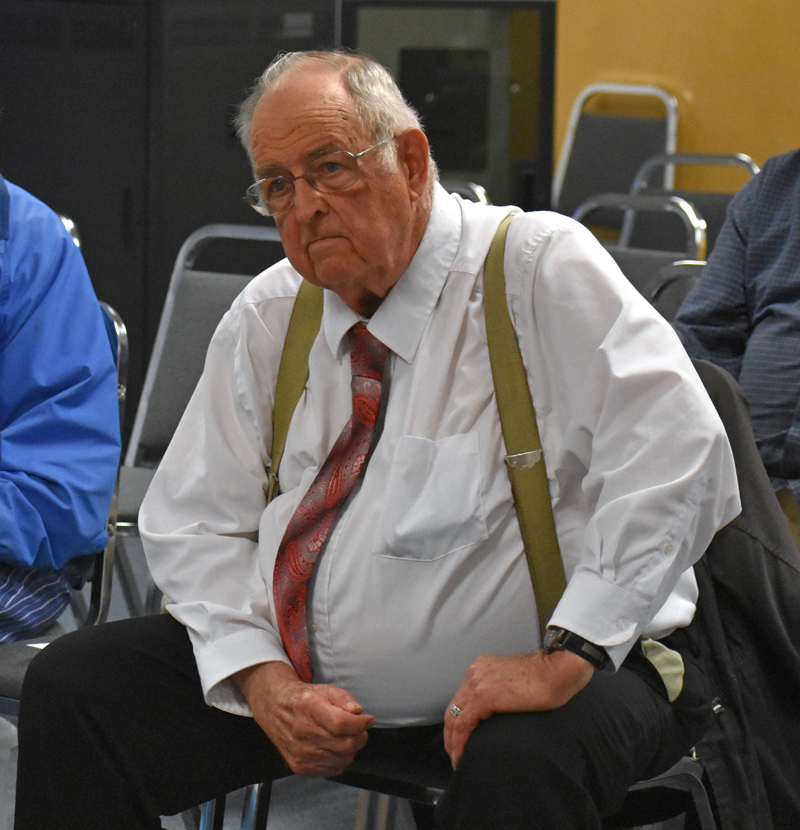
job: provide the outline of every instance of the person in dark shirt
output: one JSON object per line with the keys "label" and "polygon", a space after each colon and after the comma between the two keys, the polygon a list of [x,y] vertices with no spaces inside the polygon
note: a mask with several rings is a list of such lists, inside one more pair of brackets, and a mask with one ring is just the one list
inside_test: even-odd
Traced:
{"label": "person in dark shirt", "polygon": [[729,207],[727,218],[697,287],[687,296],[675,319],[675,326],[690,356],[710,360],[730,372],[739,383],[749,403],[757,447],[798,542],[800,538],[800,388],[800,148],[769,159],[758,174],[735,195]]}

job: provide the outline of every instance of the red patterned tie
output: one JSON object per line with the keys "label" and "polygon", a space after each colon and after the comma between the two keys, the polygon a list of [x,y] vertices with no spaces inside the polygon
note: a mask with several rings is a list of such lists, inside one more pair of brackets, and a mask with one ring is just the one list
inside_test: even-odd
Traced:
{"label": "red patterned tie", "polygon": [[315,563],[320,556],[337,515],[363,470],[372,445],[380,406],[383,374],[387,350],[367,329],[363,323],[357,323],[350,332],[353,413],[331,450],[321,469],[290,520],[278,551],[273,576],[273,592],[279,631],[286,651],[299,677],[306,682],[312,682],[312,672],[306,630],[306,601],[309,583]]}

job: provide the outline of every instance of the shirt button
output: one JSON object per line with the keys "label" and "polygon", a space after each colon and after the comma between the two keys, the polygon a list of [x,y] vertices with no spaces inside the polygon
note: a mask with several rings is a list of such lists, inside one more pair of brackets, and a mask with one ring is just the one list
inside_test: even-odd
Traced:
{"label": "shirt button", "polygon": [[673,545],[668,543],[664,548],[664,553],[668,555],[672,553],[673,549]]}

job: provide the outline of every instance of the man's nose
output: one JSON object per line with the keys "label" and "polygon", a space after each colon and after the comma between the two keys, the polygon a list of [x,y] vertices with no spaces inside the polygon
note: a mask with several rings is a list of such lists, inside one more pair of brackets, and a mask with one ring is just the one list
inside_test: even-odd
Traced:
{"label": "man's nose", "polygon": [[304,221],[310,219],[317,213],[325,210],[327,206],[324,195],[313,187],[306,178],[302,177],[294,180],[294,188],[295,192],[294,205],[297,221]]}

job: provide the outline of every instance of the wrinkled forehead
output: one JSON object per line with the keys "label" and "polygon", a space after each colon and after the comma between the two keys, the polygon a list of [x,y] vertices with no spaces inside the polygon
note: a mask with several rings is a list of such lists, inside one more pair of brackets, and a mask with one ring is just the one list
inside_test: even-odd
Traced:
{"label": "wrinkled forehead", "polygon": [[301,150],[305,153],[317,152],[324,148],[353,150],[361,145],[367,136],[352,99],[337,68],[310,61],[291,69],[261,96],[254,110],[250,137],[252,158],[260,165],[278,159],[274,154],[284,155],[291,150]]}

